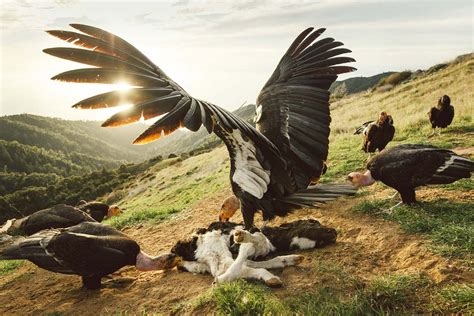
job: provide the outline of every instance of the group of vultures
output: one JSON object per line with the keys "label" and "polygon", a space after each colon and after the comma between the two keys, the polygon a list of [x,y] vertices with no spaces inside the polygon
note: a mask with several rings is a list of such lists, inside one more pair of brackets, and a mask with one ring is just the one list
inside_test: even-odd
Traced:
{"label": "group of vultures", "polygon": [[[365,173],[353,172],[347,176],[351,183],[335,184],[317,183],[326,171],[330,127],[329,88],[340,74],[351,72],[356,69],[346,64],[356,60],[344,55],[352,52],[333,38],[320,36],[326,29],[307,28],[295,39],[258,95],[256,106],[255,127],[239,117],[209,102],[194,98],[142,53],[123,39],[99,28],[80,24],[70,24],[74,31],[50,30],[49,34],[80,47],[61,47],[44,49],[46,54],[91,66],[57,74],[51,79],[68,82],[113,84],[126,81],[132,88],[99,94],[77,102],[73,107],[83,109],[111,108],[121,104],[133,104],[129,108],[113,115],[103,123],[103,127],[115,127],[161,116],[158,120],[140,135],[133,143],[142,144],[155,140],[180,128],[196,131],[203,126],[209,133],[215,133],[227,147],[230,158],[230,179],[233,195],[223,202],[218,221],[197,230],[189,239],[176,241],[169,253],[153,256],[144,253],[137,242],[118,230],[100,223],[103,219],[120,214],[120,209],[99,203],[82,203],[77,206],[58,205],[19,219],[11,219],[3,226],[0,247],[0,260],[25,259],[48,271],[81,276],[86,289],[99,289],[102,278],[129,264],[142,271],[171,269],[175,267],[192,272],[213,274],[216,282],[226,282],[239,278],[260,279],[270,286],[282,285],[280,278],[266,270],[299,264],[303,256],[288,254],[291,250],[319,247],[336,241],[336,231],[313,220],[299,220],[276,227],[266,224],[277,216],[284,216],[300,208],[319,206],[338,197],[354,194],[358,187],[367,186],[379,181],[397,190],[404,204],[416,203],[415,190],[419,186],[451,183],[462,178],[470,178],[474,168],[474,162],[445,149],[419,144],[406,144],[385,148],[395,134],[392,116],[383,111],[376,121],[365,123],[355,131],[363,135],[363,150],[369,154],[380,151],[368,161]],[[433,129],[446,127],[453,121],[454,109],[446,94],[428,114]],[[239,208],[242,212],[243,224],[234,223],[229,220]],[[264,225],[258,228],[253,224],[256,212],[261,214]]]}

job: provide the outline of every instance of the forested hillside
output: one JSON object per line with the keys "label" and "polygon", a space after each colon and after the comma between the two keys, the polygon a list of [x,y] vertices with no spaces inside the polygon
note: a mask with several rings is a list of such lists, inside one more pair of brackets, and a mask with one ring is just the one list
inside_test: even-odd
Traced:
{"label": "forested hillside", "polygon": [[117,164],[118,161],[137,161],[142,160],[144,156],[148,158],[152,156],[152,146],[134,146],[131,144],[135,136],[148,127],[143,124],[136,124],[120,128],[112,129],[100,128],[100,122],[94,121],[72,121],[26,114],[8,116],[0,117],[0,139],[7,141],[16,141],[22,144],[33,146],[49,150],[72,153],[75,152],[95,158],[101,158]]}
{"label": "forested hillside", "polygon": [[[92,200],[109,193],[131,177],[136,175],[164,157],[182,154],[193,154],[215,148],[221,141],[214,136],[210,136],[203,128],[197,134],[181,130],[157,142],[142,146],[132,145],[132,141],[150,125],[134,124],[118,128],[109,129],[100,127],[101,122],[89,121],[72,121],[26,114],[0,117],[0,223],[10,217],[26,215],[52,205],[60,203],[76,204],[81,199]],[[241,116],[250,120],[254,112],[254,105],[248,105],[236,111]]]}
{"label": "forested hillside", "polygon": [[147,162],[136,164],[128,164],[150,158],[154,153],[153,146],[135,146],[131,144],[134,137],[147,128],[145,124],[138,124],[111,131],[100,127],[100,122],[88,121],[72,121],[26,114],[0,117],[0,222],[10,217],[28,214],[56,203],[67,203],[74,204],[83,199],[92,200],[111,191],[119,184],[140,170]]}

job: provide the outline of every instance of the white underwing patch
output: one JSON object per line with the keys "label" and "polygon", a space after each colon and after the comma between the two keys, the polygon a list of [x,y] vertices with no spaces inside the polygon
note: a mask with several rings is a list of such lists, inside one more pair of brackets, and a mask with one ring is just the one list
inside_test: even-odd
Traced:
{"label": "white underwing patch", "polygon": [[261,199],[267,190],[270,182],[270,171],[263,168],[256,157],[256,148],[254,144],[251,140],[245,141],[242,136],[241,131],[236,129],[237,130],[233,130],[232,134],[228,134],[229,140],[232,144],[235,151],[234,164],[235,162],[235,171],[233,175],[232,180],[239,185],[241,189],[247,192],[256,198]]}
{"label": "white underwing patch", "polygon": [[0,234],[6,234],[8,231],[12,226],[15,220],[16,219],[11,219],[7,220],[3,227],[0,228]]}
{"label": "white underwing patch", "polygon": [[436,173],[440,173],[444,171],[446,169],[451,165],[453,164],[456,157],[457,156],[450,156],[450,159],[446,161],[445,162],[445,163],[436,170]]}
{"label": "white underwing patch", "polygon": [[364,128],[362,133],[363,133],[364,136],[367,136],[369,130],[371,126],[376,124],[376,122],[372,122],[370,123]]}
{"label": "white underwing patch", "polygon": [[256,108],[256,115],[254,119],[254,122],[257,123],[259,122],[262,116],[262,105],[259,104]]}

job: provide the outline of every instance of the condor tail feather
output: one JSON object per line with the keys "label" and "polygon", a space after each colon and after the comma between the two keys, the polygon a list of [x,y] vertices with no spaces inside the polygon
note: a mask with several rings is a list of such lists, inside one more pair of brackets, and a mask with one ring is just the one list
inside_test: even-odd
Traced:
{"label": "condor tail feather", "polygon": [[278,199],[280,203],[281,211],[287,213],[294,209],[309,207],[316,207],[321,204],[331,201],[342,196],[354,195],[358,189],[350,184],[318,184],[316,185],[310,186],[306,189],[294,193],[288,196]]}

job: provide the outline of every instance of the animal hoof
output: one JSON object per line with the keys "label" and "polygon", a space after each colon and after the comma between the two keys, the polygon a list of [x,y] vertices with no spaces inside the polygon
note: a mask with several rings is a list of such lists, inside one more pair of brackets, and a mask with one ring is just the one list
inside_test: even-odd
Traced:
{"label": "animal hoof", "polygon": [[265,284],[270,287],[281,287],[283,285],[281,280],[277,277],[275,277],[265,281]]}
{"label": "animal hoof", "polygon": [[243,241],[244,239],[244,231],[240,230],[236,230],[234,233],[234,242],[239,243]]}
{"label": "animal hoof", "polygon": [[298,265],[304,261],[304,256],[300,255],[295,255],[294,262],[295,265]]}

